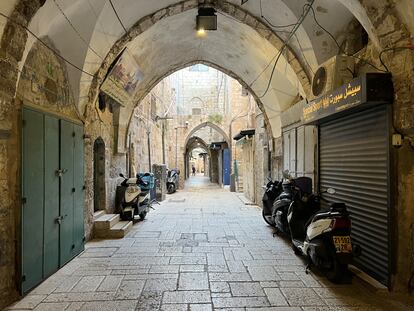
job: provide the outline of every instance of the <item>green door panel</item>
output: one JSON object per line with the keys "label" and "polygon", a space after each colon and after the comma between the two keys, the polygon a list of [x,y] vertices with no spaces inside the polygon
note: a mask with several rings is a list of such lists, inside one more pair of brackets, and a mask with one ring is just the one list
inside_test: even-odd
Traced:
{"label": "green door panel", "polygon": [[74,125],[74,134],[75,132],[74,141],[74,186],[75,190],[74,197],[74,234],[75,254],[80,253],[84,248],[84,148],[83,131],[83,127],[78,125]]}
{"label": "green door panel", "polygon": [[44,174],[44,190],[45,188],[44,209],[44,279],[59,269],[59,223],[56,221],[59,216],[59,178],[56,172],[59,168],[59,119],[46,115],[44,123],[45,129],[44,133],[45,141],[44,157],[45,161]]}
{"label": "green door panel", "polygon": [[24,293],[39,283],[40,283],[43,277],[43,228],[44,188],[44,119],[43,114],[27,109],[23,109],[23,122],[24,120],[22,148],[23,149],[22,162],[22,193],[26,201],[22,208],[22,290]]}
{"label": "green door panel", "polygon": [[61,120],[61,136],[60,145],[61,169],[65,172],[61,178],[61,212],[62,222],[60,226],[60,264],[63,265],[74,257],[74,243],[73,238],[74,216],[73,210],[74,202],[74,141],[73,132],[74,134],[73,124],[65,120]]}

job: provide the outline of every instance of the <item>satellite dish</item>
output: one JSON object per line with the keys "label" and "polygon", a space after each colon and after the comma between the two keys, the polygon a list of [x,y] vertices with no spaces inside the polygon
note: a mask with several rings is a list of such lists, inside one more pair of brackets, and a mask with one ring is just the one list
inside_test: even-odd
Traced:
{"label": "satellite dish", "polygon": [[312,83],[312,92],[314,96],[320,96],[323,92],[326,86],[327,82],[327,72],[325,67],[321,66],[322,67],[319,67],[314,76]]}

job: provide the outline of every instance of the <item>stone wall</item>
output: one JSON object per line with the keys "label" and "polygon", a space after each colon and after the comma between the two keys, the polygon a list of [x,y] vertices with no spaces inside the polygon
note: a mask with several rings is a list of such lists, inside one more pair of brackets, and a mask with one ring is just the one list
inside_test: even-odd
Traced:
{"label": "stone wall", "polygon": [[[394,204],[393,211],[394,222],[392,236],[396,244],[393,243],[395,263],[392,280],[391,289],[398,291],[407,291],[407,285],[414,272],[414,223],[414,195],[412,189],[414,189],[414,107],[413,103],[414,89],[412,82],[414,78],[414,54],[412,50],[398,48],[383,53],[383,59],[393,76],[395,96],[393,107],[393,121],[394,133],[401,133],[404,137],[402,148],[392,150],[393,163],[392,168],[394,174],[392,191]],[[362,4],[367,11],[373,25],[380,44],[382,48],[392,48],[406,46],[412,43],[413,31],[413,21],[406,17],[413,11],[408,8],[408,1],[383,1],[361,0]],[[380,50],[370,41],[367,47],[360,52],[358,56],[372,63],[381,69],[384,69],[379,60]],[[373,71],[372,67],[365,62],[357,62],[356,70],[358,74],[369,71]]]}
{"label": "stone wall", "polygon": [[[168,77],[155,86],[151,91],[139,104],[132,116],[129,131],[131,155],[131,165],[134,172],[149,172],[149,166],[148,132],[149,134],[149,144],[151,156],[151,164],[167,164],[167,168],[172,168],[168,162],[173,153],[172,151],[173,141],[169,137],[172,131],[170,120],[157,119],[157,117],[164,117],[167,110],[169,116],[173,115],[176,109],[175,96],[175,92]],[[163,129],[165,137],[165,159],[167,163],[163,163],[163,148],[162,141]]]}

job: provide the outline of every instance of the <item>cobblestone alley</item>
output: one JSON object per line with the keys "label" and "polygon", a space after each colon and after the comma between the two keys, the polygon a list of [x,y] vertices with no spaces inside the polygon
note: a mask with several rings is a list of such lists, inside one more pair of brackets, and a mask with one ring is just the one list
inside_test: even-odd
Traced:
{"label": "cobblestone alley", "polygon": [[212,310],[233,311],[250,310],[274,311],[353,310],[414,310],[407,304],[402,303],[399,297],[373,292],[355,278],[352,285],[334,285],[321,276],[305,274],[303,261],[294,255],[289,244],[281,238],[272,236],[272,229],[262,221],[260,208],[243,204],[238,195],[208,184],[206,177],[195,176],[187,182],[187,189],[169,196],[167,200],[150,213],[145,221],[137,223],[125,238],[117,240],[94,240],[86,244],[85,251],[8,310],[63,310],[67,311],[84,310],[123,310],[204,311]]}

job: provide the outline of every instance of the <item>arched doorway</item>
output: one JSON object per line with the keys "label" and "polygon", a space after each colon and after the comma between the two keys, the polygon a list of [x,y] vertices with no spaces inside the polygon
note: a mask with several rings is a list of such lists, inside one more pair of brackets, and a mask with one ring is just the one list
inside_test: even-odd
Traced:
{"label": "arched doorway", "polygon": [[105,144],[102,138],[100,137],[95,140],[94,145],[94,180],[93,178],[94,186],[94,211],[104,210],[106,206],[105,201],[106,201],[105,186]]}

